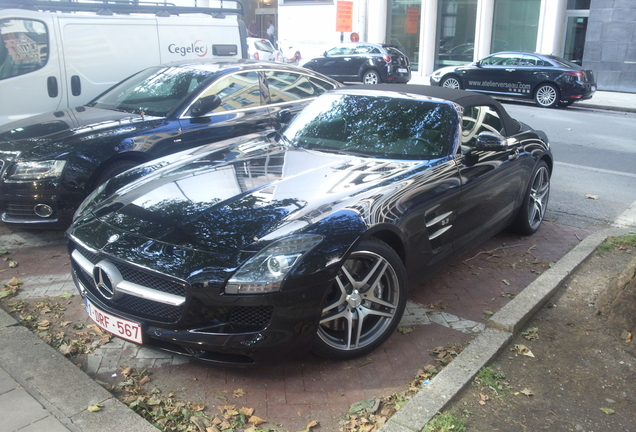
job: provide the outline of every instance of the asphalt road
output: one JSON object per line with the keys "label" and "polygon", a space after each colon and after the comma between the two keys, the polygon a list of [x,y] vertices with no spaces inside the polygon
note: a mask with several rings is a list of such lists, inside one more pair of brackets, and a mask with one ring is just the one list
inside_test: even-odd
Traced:
{"label": "asphalt road", "polygon": [[550,202],[548,207],[547,220],[585,229],[596,230],[606,228],[618,222],[624,225],[636,225],[636,114],[596,110],[574,107],[563,109],[541,109],[529,104],[505,102],[505,106],[511,115],[535,128],[544,130],[549,137],[556,163],[553,175]]}

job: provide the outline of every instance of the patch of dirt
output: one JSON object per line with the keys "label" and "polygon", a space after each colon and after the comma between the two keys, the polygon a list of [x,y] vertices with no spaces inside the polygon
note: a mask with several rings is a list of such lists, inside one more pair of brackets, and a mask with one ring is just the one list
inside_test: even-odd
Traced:
{"label": "patch of dirt", "polygon": [[[611,311],[600,312],[596,302],[612,280],[623,271],[636,256],[636,251],[633,247],[609,249],[591,256],[511,341],[489,366],[491,374],[501,378],[494,386],[478,379],[461,392],[444,410],[467,419],[466,432],[525,431],[567,431],[596,432],[636,431],[636,340],[631,341],[634,328],[625,328],[625,320],[608,319]],[[630,294],[617,304],[635,303],[634,289]]]}

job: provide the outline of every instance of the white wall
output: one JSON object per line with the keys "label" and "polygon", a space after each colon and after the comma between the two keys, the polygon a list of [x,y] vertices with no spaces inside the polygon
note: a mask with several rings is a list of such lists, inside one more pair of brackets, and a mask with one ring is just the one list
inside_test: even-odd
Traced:
{"label": "white wall", "polygon": [[[335,3],[331,5],[315,5],[311,4],[291,5],[278,4],[278,38],[282,41],[287,41],[294,45],[301,53],[303,59],[319,56],[326,50],[341,42],[341,33],[336,31],[336,7]],[[362,36],[365,30],[360,19],[360,9],[357,1],[354,1],[352,30]],[[349,42],[351,33],[343,33],[343,42]]]}

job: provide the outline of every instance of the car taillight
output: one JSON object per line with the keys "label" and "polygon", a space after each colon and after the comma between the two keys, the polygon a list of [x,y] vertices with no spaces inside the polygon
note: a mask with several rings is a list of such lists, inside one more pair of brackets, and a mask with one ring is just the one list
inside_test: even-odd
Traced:
{"label": "car taillight", "polygon": [[383,58],[386,63],[391,63],[391,57],[388,55],[384,55]]}
{"label": "car taillight", "polygon": [[566,72],[567,75],[573,76],[581,80],[583,80],[584,76],[585,75],[581,72]]}
{"label": "car taillight", "polygon": [[254,59],[256,60],[260,60],[259,57],[259,56],[258,52],[255,52],[254,55]]}

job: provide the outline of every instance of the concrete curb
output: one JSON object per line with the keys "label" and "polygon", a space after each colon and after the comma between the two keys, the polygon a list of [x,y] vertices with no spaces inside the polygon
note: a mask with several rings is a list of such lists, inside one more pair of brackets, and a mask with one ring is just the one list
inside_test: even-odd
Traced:
{"label": "concrete curb", "polygon": [[478,336],[445,368],[423,388],[379,429],[379,432],[418,432],[469,383],[482,367],[486,366],[506,345],[515,333],[519,331],[528,320],[555,292],[561,285],[594,251],[607,237],[624,235],[628,233],[627,229],[612,228],[591,234],[562,258],[551,268],[540,276],[505,306],[492,316],[488,322],[486,330]]}
{"label": "concrete curb", "polygon": [[[0,366],[37,401],[71,431],[92,432],[103,432],[107,423],[109,430],[133,432],[157,432],[157,429],[122,403],[114,396],[94,381],[79,368],[0,308],[0,338],[2,345],[0,352]],[[103,405],[102,411],[88,412],[88,406],[98,403]]]}

